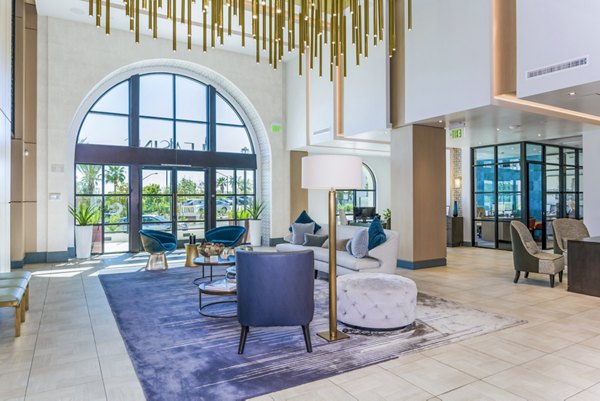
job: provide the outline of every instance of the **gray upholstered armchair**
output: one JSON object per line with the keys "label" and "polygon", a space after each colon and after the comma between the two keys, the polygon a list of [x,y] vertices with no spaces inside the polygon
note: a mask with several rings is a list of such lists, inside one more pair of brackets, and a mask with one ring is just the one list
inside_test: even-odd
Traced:
{"label": "gray upholstered armchair", "polygon": [[243,353],[250,326],[302,326],[307,352],[312,352],[309,327],[309,323],[313,320],[314,310],[314,257],[313,250],[297,252],[257,252],[237,251],[236,256],[238,311],[238,320],[241,325],[241,333],[238,354]]}
{"label": "gray upholstered armchair", "polygon": [[583,221],[575,219],[562,218],[552,221],[552,226],[554,234],[554,253],[562,255],[567,252],[567,244],[568,240],[577,240],[589,237],[589,232]]}
{"label": "gray upholstered armchair", "polygon": [[564,257],[560,255],[542,252],[533,238],[528,228],[521,221],[511,221],[511,234],[513,257],[515,272],[514,283],[518,282],[521,271],[525,272],[525,278],[528,278],[530,272],[546,274],[550,275],[550,286],[554,288],[555,276],[558,272],[560,283],[562,280],[564,265]]}

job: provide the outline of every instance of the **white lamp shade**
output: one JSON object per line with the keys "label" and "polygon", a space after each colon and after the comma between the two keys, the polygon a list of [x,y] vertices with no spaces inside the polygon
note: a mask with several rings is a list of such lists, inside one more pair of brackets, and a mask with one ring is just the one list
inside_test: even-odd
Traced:
{"label": "white lamp shade", "polygon": [[311,189],[360,189],[362,176],[362,162],[361,157],[344,155],[315,155],[302,158],[302,188]]}

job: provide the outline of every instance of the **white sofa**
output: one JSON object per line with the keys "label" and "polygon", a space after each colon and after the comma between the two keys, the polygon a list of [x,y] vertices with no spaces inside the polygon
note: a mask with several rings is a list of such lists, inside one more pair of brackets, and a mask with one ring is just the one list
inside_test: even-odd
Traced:
{"label": "white sofa", "polygon": [[[338,275],[361,272],[380,273],[385,273],[394,274],[396,269],[398,244],[398,234],[394,231],[388,230],[384,230],[387,238],[385,242],[374,248],[369,251],[367,256],[363,258],[356,258],[345,251],[336,251],[337,271]],[[309,249],[313,250],[315,259],[314,266],[316,270],[328,273],[329,249],[320,247],[311,247],[286,243],[276,244],[276,250],[280,252],[295,251]],[[338,225],[336,233],[337,240],[352,238],[356,231],[362,229],[368,229],[367,227],[343,225]],[[328,235],[328,225],[322,225],[322,228],[316,233],[319,235]],[[288,241],[291,239],[291,234],[283,238]]]}

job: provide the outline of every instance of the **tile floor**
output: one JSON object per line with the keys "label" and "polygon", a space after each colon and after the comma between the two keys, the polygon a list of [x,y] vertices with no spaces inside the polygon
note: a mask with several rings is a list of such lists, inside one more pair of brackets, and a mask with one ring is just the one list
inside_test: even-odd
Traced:
{"label": "tile floor", "polygon": [[[420,291],[466,304],[487,311],[500,313],[527,320],[526,324],[442,347],[408,355],[384,363],[260,397],[254,400],[447,400],[568,400],[573,401],[600,400],[600,299],[567,292],[566,280],[553,289],[549,288],[547,276],[533,274],[513,285],[512,253],[472,248],[450,248],[448,252],[448,266],[414,271],[398,270],[398,273],[416,280]],[[85,262],[26,266],[35,276],[31,283],[31,307],[20,338],[13,338],[13,313],[7,307],[0,310],[0,400],[111,400],[144,400],[142,392],[97,275],[142,269],[146,260],[143,256],[133,257],[131,263],[116,262],[114,258],[106,256]]]}

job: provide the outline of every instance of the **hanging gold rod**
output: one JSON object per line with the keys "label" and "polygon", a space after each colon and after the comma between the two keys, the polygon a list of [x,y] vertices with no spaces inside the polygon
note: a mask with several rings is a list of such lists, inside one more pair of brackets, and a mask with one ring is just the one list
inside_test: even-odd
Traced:
{"label": "hanging gold rod", "polygon": [[[225,36],[232,36],[232,21],[241,29],[242,47],[246,45],[246,30],[249,29],[248,39],[254,41],[256,60],[260,64],[261,52],[268,54],[269,64],[276,69],[283,61],[284,52],[297,51],[299,60],[299,72],[302,76],[303,56],[311,69],[318,67],[319,75],[322,75],[323,65],[329,63],[330,79],[334,77],[334,69],[338,69],[345,78],[347,71],[348,40],[354,46],[355,64],[359,65],[360,59],[368,57],[370,41],[375,47],[386,38],[388,55],[392,57],[396,49],[396,28],[395,24],[396,0],[161,0],[89,0],[89,15],[96,18],[96,25],[100,28],[104,4],[106,34],[110,35],[110,7],[121,8],[130,19],[130,30],[134,32],[135,42],[140,43],[140,15],[147,16],[147,28],[151,30],[154,40],[159,36],[158,18],[172,20],[172,50],[177,51],[177,23],[183,24],[187,29],[187,49],[192,50],[192,26],[202,26],[202,48],[206,52],[209,39],[211,47],[224,44]],[[409,16],[409,29],[412,29],[412,0],[408,0]],[[384,20],[387,20],[387,35],[384,34]],[[329,46],[329,51],[323,52],[323,46]],[[202,22],[194,22],[201,18]]]}

